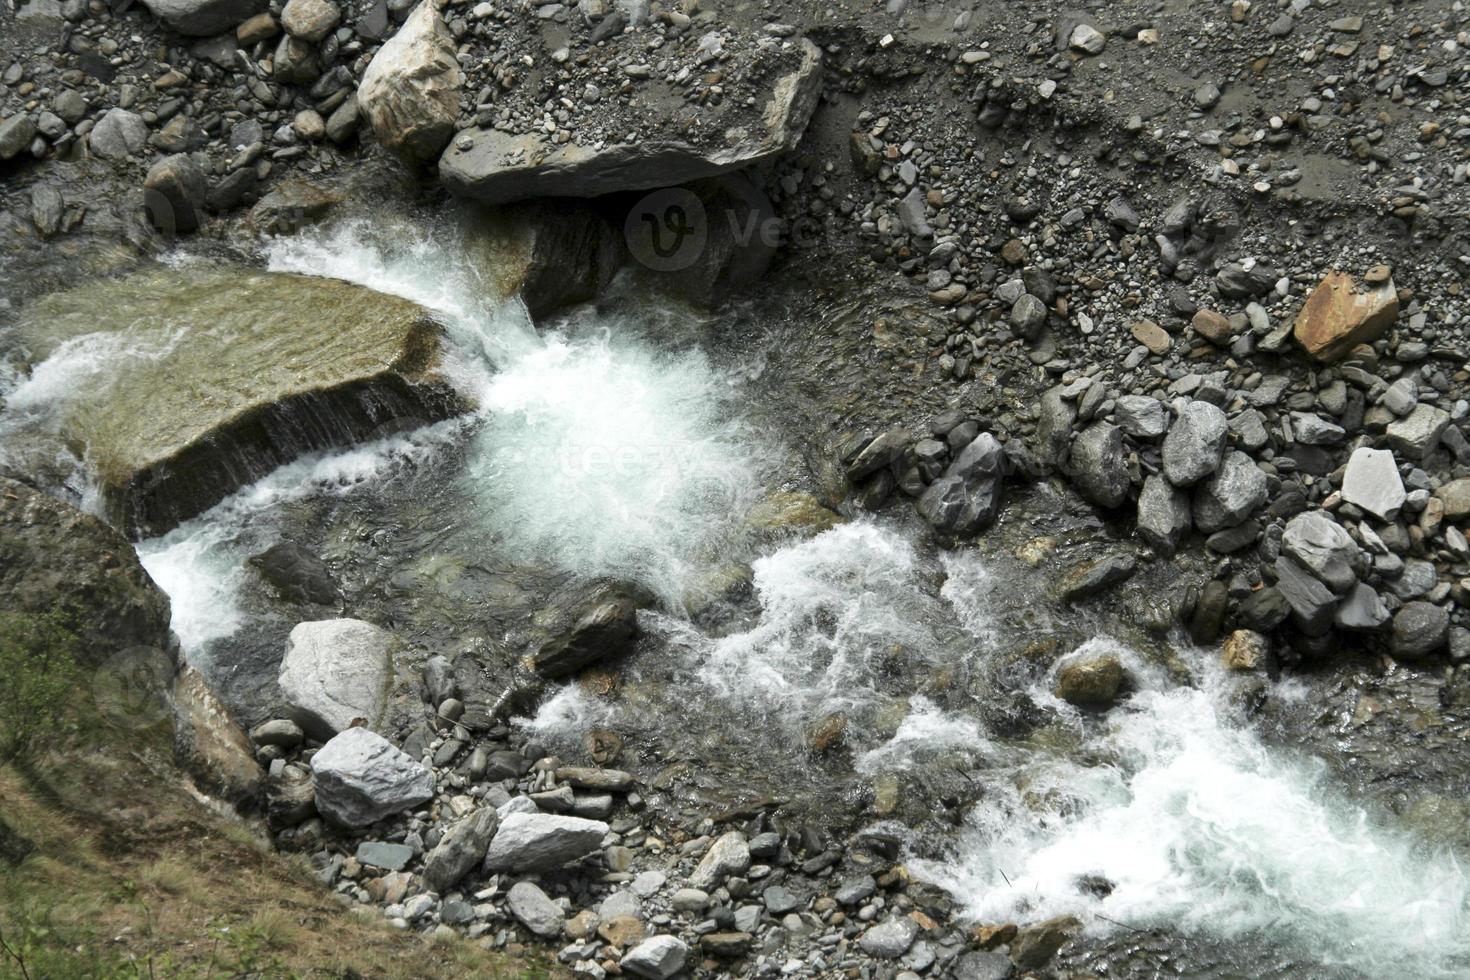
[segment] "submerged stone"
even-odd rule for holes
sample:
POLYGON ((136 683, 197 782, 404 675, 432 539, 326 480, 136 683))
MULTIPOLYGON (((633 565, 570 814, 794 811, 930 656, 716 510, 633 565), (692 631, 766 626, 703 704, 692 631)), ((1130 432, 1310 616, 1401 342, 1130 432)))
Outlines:
POLYGON ((438 371, 442 328, 418 305, 338 280, 224 268, 148 270, 118 281, 93 283, 42 298, 26 309, 18 333, 38 364, 55 357, 54 368, 89 380, 60 393, 58 412, 62 436, 92 467, 108 517, 130 533, 158 534, 299 455, 448 417, 464 406, 438 371))

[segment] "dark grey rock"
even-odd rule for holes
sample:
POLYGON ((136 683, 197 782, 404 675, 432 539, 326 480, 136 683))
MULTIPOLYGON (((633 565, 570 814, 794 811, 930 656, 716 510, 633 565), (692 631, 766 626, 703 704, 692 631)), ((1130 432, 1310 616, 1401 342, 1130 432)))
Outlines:
POLYGON ((1224 449, 1229 426, 1225 414, 1217 407, 1202 401, 1191 401, 1184 406, 1179 416, 1171 426, 1162 446, 1162 467, 1164 474, 1175 486, 1184 487, 1192 486, 1213 473, 1218 468, 1224 449))
POLYGON ((1446 646, 1449 629, 1449 615, 1446 609, 1428 602, 1414 601, 1403 605, 1394 616, 1392 628, 1392 652, 1398 656, 1426 656, 1440 652, 1446 646))
POLYGON ((1253 460, 1244 453, 1233 451, 1226 454, 1218 470, 1196 487, 1193 502, 1193 515, 1196 526, 1205 534, 1238 525, 1249 517, 1266 502, 1268 491, 1267 478, 1253 460))
POLYGON ((1345 530, 1322 511, 1310 511, 1298 515, 1289 521, 1282 536, 1282 552, 1296 559, 1300 566, 1326 585, 1336 595, 1344 595, 1357 580, 1356 568, 1359 563, 1359 549, 1345 530))
POLYGON ((1095 504, 1107 508, 1116 508, 1126 500, 1130 482, 1123 444, 1122 430, 1111 424, 1099 421, 1086 429, 1074 440, 1069 464, 1074 481, 1082 495, 1095 504))
POLYGON ((486 807, 467 815, 452 825, 426 859, 423 874, 425 883, 431 890, 442 893, 447 891, 484 860, 490 842, 498 827, 498 816, 496 810, 486 807))
POLYGON ((1144 480, 1144 490, 1138 496, 1138 534, 1162 555, 1172 555, 1189 532, 1189 495, 1156 473, 1144 480))

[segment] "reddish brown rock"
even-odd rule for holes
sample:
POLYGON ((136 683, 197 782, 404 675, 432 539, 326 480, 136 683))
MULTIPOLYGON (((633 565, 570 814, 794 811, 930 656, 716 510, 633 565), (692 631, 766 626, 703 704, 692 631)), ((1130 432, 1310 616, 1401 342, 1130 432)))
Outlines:
POLYGON ((1150 352, 1156 356, 1161 356, 1167 353, 1172 345, 1172 341, 1167 332, 1156 323, 1150 320, 1138 320, 1130 326, 1131 333, 1136 340, 1148 348, 1150 352))
POLYGON ((1372 288, 1360 290, 1351 275, 1334 270, 1327 275, 1313 292, 1297 315, 1293 332, 1297 340, 1312 357, 1325 362, 1339 360, 1356 346, 1372 342, 1384 334, 1397 318, 1399 307, 1397 292, 1391 278, 1386 278, 1372 288))
POLYGON ((1216 311, 1208 309, 1199 309, 1191 320, 1191 326, 1194 332, 1214 344, 1221 346, 1227 345, 1232 339, 1234 332, 1228 318, 1216 311))

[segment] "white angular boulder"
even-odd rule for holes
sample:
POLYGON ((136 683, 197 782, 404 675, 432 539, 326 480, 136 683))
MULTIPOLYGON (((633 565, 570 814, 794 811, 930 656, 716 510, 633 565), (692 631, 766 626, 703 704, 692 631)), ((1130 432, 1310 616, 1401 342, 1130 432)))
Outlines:
POLYGON ((609 828, 605 822, 580 818, 539 813, 515 812, 505 816, 489 846, 485 859, 486 870, 522 872, 550 870, 582 857, 598 849, 609 828))
POLYGON ((311 760, 317 810, 334 823, 347 828, 363 827, 389 816, 417 806, 433 798, 434 778, 430 772, 384 738, 364 728, 351 728, 332 738, 311 760))
POLYGON ((393 37, 380 48, 365 71, 357 95, 358 105, 380 142, 405 159, 417 163, 434 159, 453 135, 463 77, 456 55, 454 40, 440 14, 440 0, 423 0, 393 37))
POLYGON ((322 741, 350 728, 359 718, 369 729, 376 729, 382 722, 393 672, 393 656, 397 641, 391 633, 371 624, 348 618, 299 623, 290 633, 277 679, 293 719, 309 734, 322 741))
POLYGON ((1360 447, 1354 451, 1348 463, 1341 490, 1343 500, 1354 505, 1386 522, 1394 519, 1406 501, 1407 496, 1393 453, 1388 450, 1377 450, 1367 447, 1360 447))

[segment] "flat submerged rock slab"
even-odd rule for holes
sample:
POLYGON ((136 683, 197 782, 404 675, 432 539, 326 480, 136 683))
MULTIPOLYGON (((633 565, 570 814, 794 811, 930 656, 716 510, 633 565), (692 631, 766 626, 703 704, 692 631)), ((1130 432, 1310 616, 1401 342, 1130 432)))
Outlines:
POLYGON ((209 508, 223 497, 298 456, 448 417, 466 407, 438 369, 443 328, 419 305, 338 280, 214 267, 148 270, 119 280, 95 282, 39 299, 24 312, 19 335, 40 370, 51 356, 64 362, 57 371, 77 370, 79 383, 57 405, 61 436, 89 462, 109 519, 131 534, 157 534, 209 508))

